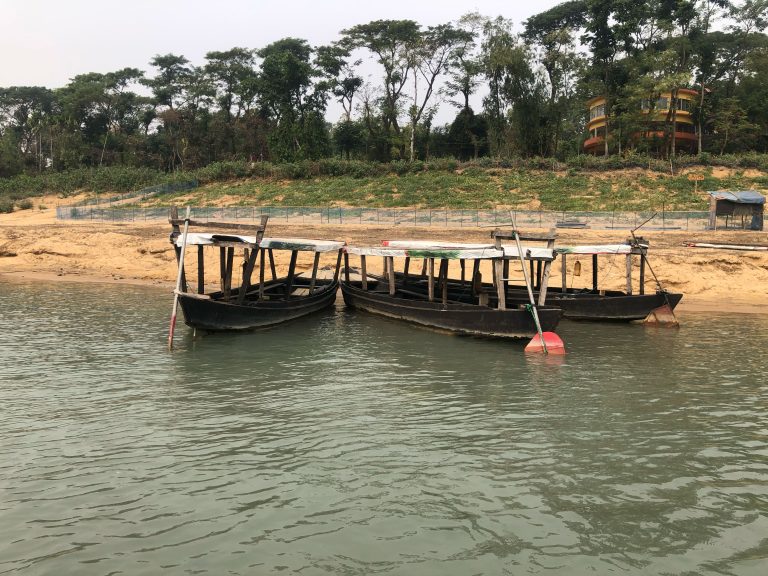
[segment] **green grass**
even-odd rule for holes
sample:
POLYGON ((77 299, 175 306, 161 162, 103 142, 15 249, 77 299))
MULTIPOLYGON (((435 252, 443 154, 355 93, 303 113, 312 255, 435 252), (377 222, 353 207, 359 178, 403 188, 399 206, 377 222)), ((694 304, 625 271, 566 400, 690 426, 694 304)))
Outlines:
POLYGON ((212 183, 193 191, 162 195, 143 204, 161 206, 186 203, 202 206, 326 206, 443 208, 462 209, 490 209, 496 207, 565 211, 658 210, 707 210, 709 201, 701 190, 764 188, 768 182, 766 176, 748 177, 736 172, 733 176, 718 178, 709 173, 694 194, 694 184, 684 175, 672 176, 635 170, 589 173, 568 171, 557 173, 543 171, 470 168, 461 172, 431 171, 374 177, 339 176, 297 180, 251 179, 227 183, 212 183))

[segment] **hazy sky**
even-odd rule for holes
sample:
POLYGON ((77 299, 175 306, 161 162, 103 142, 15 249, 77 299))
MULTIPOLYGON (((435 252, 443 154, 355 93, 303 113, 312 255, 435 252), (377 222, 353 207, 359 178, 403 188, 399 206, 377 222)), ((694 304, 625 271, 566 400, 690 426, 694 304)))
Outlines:
POLYGON ((530 16, 557 4, 564 0, 515 1, 505 0, 385 0, 381 1, 313 0, 124 0, 0 0, 2 27, 0 34, 0 87, 29 86, 61 87, 76 75, 91 72, 105 73, 127 67, 136 67, 152 75, 149 62, 155 55, 170 53, 184 55, 193 65, 203 65, 205 52, 236 47, 259 48, 281 38, 291 36, 305 39, 315 46, 338 40, 341 29, 379 19, 412 19, 425 26, 449 22, 472 10, 493 17, 500 15, 513 20, 516 26, 530 16))

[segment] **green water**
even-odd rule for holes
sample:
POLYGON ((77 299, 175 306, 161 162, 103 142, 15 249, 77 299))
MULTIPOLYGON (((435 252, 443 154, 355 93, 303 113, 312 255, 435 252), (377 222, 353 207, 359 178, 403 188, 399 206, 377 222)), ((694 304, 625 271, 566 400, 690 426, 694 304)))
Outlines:
POLYGON ((570 352, 564 361, 524 358, 521 346, 507 342, 451 337, 340 309, 268 331, 194 338, 184 325, 177 330, 177 351, 164 350, 171 295, 158 290, 126 287, 0 285, 0 574, 414 574, 425 575, 514 574, 709 574, 765 575, 768 571, 768 384, 765 374, 768 333, 765 317, 688 314, 680 331, 631 326, 565 323, 560 331, 570 352))

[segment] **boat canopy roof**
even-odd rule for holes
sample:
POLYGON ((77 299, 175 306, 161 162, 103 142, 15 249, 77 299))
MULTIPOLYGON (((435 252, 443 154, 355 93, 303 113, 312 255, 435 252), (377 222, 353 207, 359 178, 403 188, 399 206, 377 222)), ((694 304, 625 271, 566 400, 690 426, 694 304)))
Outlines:
MULTIPOLYGON (((344 246, 344 242, 338 241, 318 240, 298 238, 279 238, 263 237, 258 247, 279 250, 290 250, 322 252, 338 251, 344 246)), ((187 234, 187 245, 209 245, 213 246, 221 244, 241 244, 245 247, 257 247, 257 236, 252 236, 229 234, 203 233, 191 233, 187 234)), ((178 235, 175 242, 176 246, 182 247, 182 236, 178 235)))
POLYGON ((635 246, 628 244, 607 244, 605 245, 590 245, 568 246, 559 247, 555 248, 555 252, 562 254, 580 254, 584 255, 603 254, 627 254, 634 253, 638 248, 643 249, 648 249, 648 244, 639 244, 635 246))
POLYGON ((749 190, 745 191, 711 191, 707 193, 717 200, 725 200, 740 204, 757 204, 761 205, 765 204, 765 197, 761 194, 754 190, 749 190))
MULTIPOLYGON (((492 244, 479 244, 408 240, 406 241, 383 241, 381 246, 362 247, 356 246, 347 246, 345 249, 348 254, 370 256, 405 257, 422 258, 455 259, 477 260, 486 259, 519 258, 517 248, 513 246, 504 246, 499 250, 492 244)), ((543 260, 553 260, 555 255, 552 249, 535 247, 522 247, 526 259, 543 260)))

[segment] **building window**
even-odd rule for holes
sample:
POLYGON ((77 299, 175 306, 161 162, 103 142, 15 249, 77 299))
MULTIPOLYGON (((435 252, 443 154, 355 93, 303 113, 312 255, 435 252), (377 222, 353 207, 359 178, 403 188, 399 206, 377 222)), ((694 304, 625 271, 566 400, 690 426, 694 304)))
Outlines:
POLYGON ((669 104, 669 100, 667 96, 663 97, 660 97, 657 101, 656 105, 656 109, 660 110, 664 110, 668 109, 669 104))
POLYGON ((605 115, 605 104, 601 104, 596 106, 595 106, 590 109, 590 120, 600 117, 605 115))
POLYGON ((690 111, 692 107, 692 102, 686 99, 678 98, 677 101, 677 109, 681 111, 690 111))

